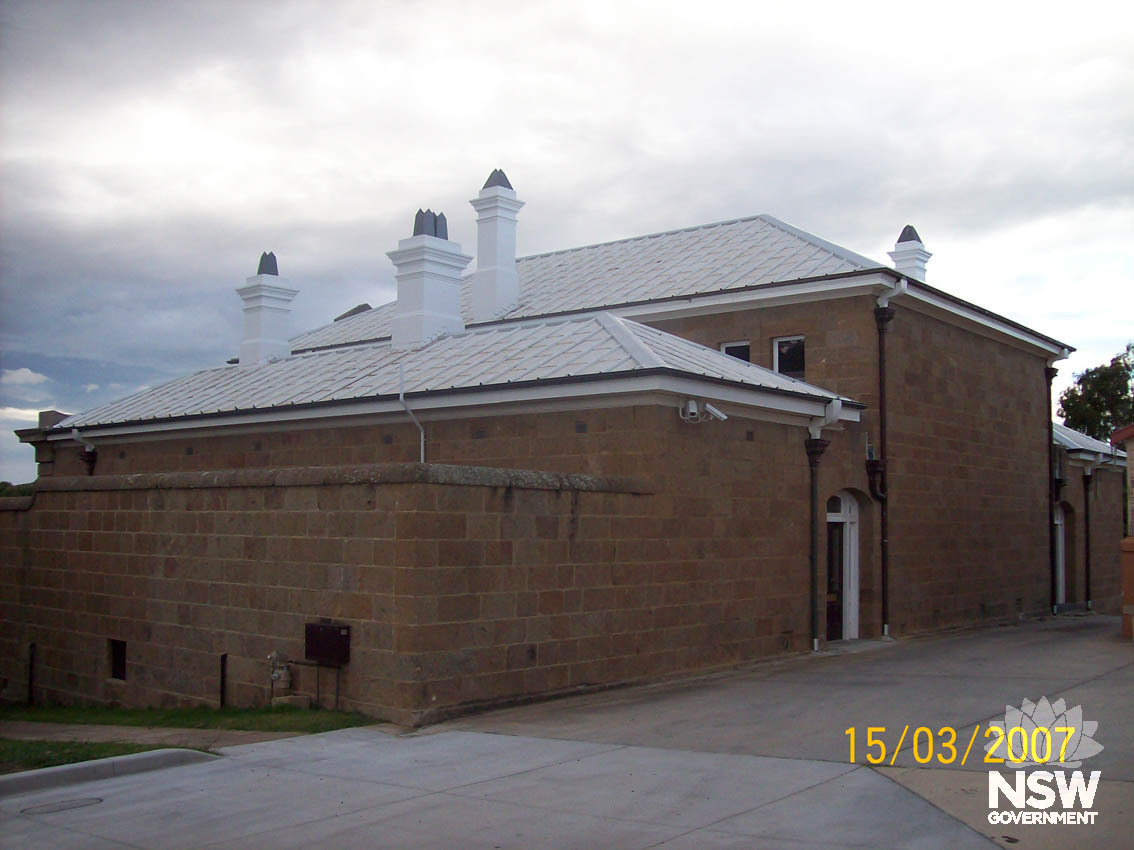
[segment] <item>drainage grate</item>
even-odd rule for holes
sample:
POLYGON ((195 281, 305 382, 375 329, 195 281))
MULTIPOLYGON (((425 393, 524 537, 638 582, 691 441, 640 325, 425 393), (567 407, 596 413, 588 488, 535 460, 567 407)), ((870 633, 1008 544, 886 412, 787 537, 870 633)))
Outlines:
POLYGON ((85 807, 97 804, 103 802, 102 798, 76 798, 78 799, 65 800, 28 807, 21 810, 21 814, 47 814, 85 807))

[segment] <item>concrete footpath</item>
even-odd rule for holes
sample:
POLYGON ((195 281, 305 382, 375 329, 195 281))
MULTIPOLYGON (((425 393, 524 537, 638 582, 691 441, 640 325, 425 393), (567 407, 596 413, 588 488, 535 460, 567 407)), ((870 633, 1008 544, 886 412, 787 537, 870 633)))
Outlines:
POLYGON ((0 847, 182 848, 215 847, 517 848, 988 847, 1123 847, 1134 829, 1134 734, 1128 716, 1134 689, 1134 645, 1119 640, 1114 618, 1085 617, 878 645, 865 651, 809 656, 685 682, 616 691, 504 710, 400 736, 372 727, 221 748, 223 759, 0 797, 0 847), (1082 706, 1084 719, 1099 721, 1094 738, 1106 748, 1083 765, 1102 772, 1095 825, 993 826, 987 822, 987 767, 980 763, 931 767, 914 761, 908 740, 885 769, 849 763, 847 728, 882 726, 892 749, 903 726, 953 727, 961 739, 1014 705, 1043 696, 1082 706))

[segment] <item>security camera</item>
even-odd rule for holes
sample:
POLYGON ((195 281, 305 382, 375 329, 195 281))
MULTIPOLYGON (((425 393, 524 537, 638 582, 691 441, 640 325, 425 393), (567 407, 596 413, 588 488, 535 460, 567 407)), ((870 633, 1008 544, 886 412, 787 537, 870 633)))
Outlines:
POLYGON ((727 420, 728 416, 711 404, 706 402, 704 406, 705 411, 713 417, 722 421, 727 420))
POLYGON ((697 401, 693 399, 689 399, 685 402, 684 409, 684 414, 686 418, 695 420, 699 417, 699 413, 697 401))

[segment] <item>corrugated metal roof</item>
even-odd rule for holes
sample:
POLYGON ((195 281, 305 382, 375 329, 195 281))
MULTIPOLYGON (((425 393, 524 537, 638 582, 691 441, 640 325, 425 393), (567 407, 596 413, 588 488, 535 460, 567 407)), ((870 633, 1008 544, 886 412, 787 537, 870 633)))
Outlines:
POLYGON ((791 392, 815 398, 834 399, 837 395, 652 328, 605 313, 584 317, 508 323, 441 337, 418 349, 393 349, 388 341, 306 353, 255 365, 221 367, 199 372, 63 420, 56 428, 63 429, 245 411, 398 395, 403 368, 405 393, 507 385, 542 380, 629 374, 663 367, 689 375, 730 381, 754 389, 791 392))
POLYGON ((1126 453, 1122 450, 1070 428, 1057 422, 1053 422, 1053 438, 1055 443, 1069 450, 1095 452, 1122 458, 1126 458, 1126 453))
MULTIPOLYGON (((521 295, 519 306, 499 318, 532 317, 671 297, 710 293, 748 286, 877 268, 880 264, 768 216, 762 215, 517 259, 521 295)), ((297 336, 290 341, 295 351, 389 337, 394 301, 384 305, 297 336)), ((467 278, 462 291, 462 310, 466 323, 472 323, 470 282, 467 278)))

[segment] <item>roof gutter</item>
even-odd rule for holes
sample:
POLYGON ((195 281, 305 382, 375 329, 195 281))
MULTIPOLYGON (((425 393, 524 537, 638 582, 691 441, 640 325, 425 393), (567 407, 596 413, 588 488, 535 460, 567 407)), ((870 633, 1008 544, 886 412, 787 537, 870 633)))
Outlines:
MULTIPOLYGON (((658 298, 629 301, 542 313, 525 315, 482 322, 471 322, 466 325, 466 331, 527 321, 544 320, 623 310, 634 308, 694 301, 716 297, 831 281, 849 278, 869 277, 894 270, 879 266, 781 281, 774 281, 701 292, 671 295, 658 298)), ((391 338, 387 334, 363 339, 293 349, 293 354, 297 354, 342 348, 387 341, 391 338)))
MULTIPOLYGON (((726 379, 694 375, 667 367, 597 375, 574 376, 443 390, 436 390, 297 404, 268 408, 257 408, 199 413, 173 417, 92 424, 74 429, 85 436, 114 436, 190 429, 199 423, 203 427, 314 420, 333 415, 382 415, 405 410, 405 399, 417 399, 425 403, 414 405, 417 415, 427 410, 450 410, 468 406, 510 402, 583 401, 599 397, 657 392, 685 395, 704 394, 706 385, 721 387, 712 397, 728 403, 758 409, 804 421, 822 414, 832 399, 773 387, 757 387, 726 379), (768 401, 762 405, 757 402, 761 395, 768 401), (555 392, 539 392, 554 387, 555 392)), ((20 440, 24 442, 68 439, 72 432, 67 428, 19 431, 20 440)), ((849 399, 840 399, 843 421, 857 421, 864 404, 849 399)))
POLYGON ((950 312, 993 327, 1000 325, 1005 326, 1000 330, 1051 353, 1059 355, 1058 359, 1065 359, 1075 348, 1063 342, 1038 332, 1004 316, 916 280, 909 280, 893 269, 883 268, 881 272, 897 280, 905 279, 909 282, 902 290, 914 299, 937 306, 950 312), (944 306, 937 302, 948 302, 944 306), (975 315, 966 316, 967 312, 975 315))
MULTIPOLYGON (((952 313, 986 325, 1053 354, 1060 354, 1062 359, 1075 349, 1065 343, 1036 331, 1006 317, 916 280, 910 280, 894 269, 884 266, 873 267, 781 281, 775 281, 703 292, 682 294, 544 313, 519 316, 478 323, 470 323, 465 327, 470 330, 537 319, 551 319, 595 313, 627 310, 654 305, 662 306, 679 303, 689 303, 729 295, 757 292, 832 281, 882 275, 893 279, 897 285, 881 296, 886 300, 904 294, 952 313)), ((337 349, 386 341, 391 338, 388 334, 363 339, 293 349, 293 354, 337 349)))

